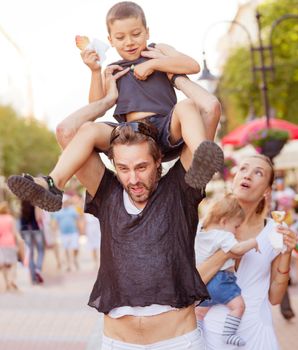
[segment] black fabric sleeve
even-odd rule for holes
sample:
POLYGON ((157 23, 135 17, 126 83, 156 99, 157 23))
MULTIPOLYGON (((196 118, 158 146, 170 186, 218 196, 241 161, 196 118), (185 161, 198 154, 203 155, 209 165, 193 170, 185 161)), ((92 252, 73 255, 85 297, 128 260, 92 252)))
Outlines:
POLYGON ((171 181, 176 182, 176 184, 185 195, 188 199, 190 203, 197 205, 206 197, 205 189, 195 189, 191 187, 186 183, 184 178, 186 173, 186 172, 180 160, 180 158, 169 171, 171 177, 171 181))
POLYGON ((93 197, 86 191, 84 211, 93 215, 98 218, 100 218, 100 209, 102 206, 104 202, 108 197, 118 181, 117 180, 115 175, 114 172, 106 168, 105 167, 105 171, 99 186, 96 193, 94 197, 93 197))

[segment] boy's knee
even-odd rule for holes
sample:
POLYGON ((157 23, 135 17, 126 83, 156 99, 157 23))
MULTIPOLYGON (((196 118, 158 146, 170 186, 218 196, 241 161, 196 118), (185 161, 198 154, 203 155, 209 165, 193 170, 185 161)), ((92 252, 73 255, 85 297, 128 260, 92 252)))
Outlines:
POLYGON ((62 121, 62 123, 59 123, 56 128, 56 137, 58 142, 62 148, 65 148, 66 146, 70 141, 74 135, 74 134, 73 130, 65 126, 62 121))
POLYGON ((71 128, 62 122, 63 123, 58 124, 57 128, 56 129, 56 137, 59 143, 62 148, 65 148, 75 135, 79 132, 87 132, 91 129, 91 125, 95 123, 91 122, 87 122, 82 125, 78 130, 71 128))
POLYGON ((191 110, 196 109, 196 106, 194 102, 190 99, 186 99, 177 103, 175 107, 174 111, 177 115, 179 117, 183 117, 183 118, 187 117, 187 112, 191 110))
POLYGON ((221 105, 218 99, 217 99, 214 95, 210 101, 209 105, 207 108, 206 113, 211 117, 212 117, 218 121, 220 121, 219 120, 221 116, 221 105))

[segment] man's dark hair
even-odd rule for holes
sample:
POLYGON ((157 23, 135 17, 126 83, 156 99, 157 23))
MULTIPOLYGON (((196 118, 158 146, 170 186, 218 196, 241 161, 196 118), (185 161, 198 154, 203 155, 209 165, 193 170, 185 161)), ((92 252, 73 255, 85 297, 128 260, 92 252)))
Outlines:
POLYGON ((147 27, 146 20, 144 12, 142 8, 137 4, 133 2, 129 1, 124 1, 118 3, 111 7, 107 14, 106 19, 106 23, 108 32, 110 33, 110 26, 114 21, 119 20, 130 18, 130 17, 141 18, 142 23, 146 29, 147 27))
MULTIPOLYGON (((141 144, 147 142, 149 147, 149 151, 155 162, 162 158, 162 154, 160 149, 156 141, 151 137, 140 132, 134 131, 132 127, 128 123, 117 129, 117 137, 113 139, 111 143, 108 151, 108 155, 109 159, 113 161, 114 157, 113 148, 116 145, 132 145, 141 144)), ((152 128, 152 132, 154 133, 158 132, 155 126, 146 124, 147 127, 152 128)), ((162 168, 162 164, 158 169, 158 176, 161 177, 162 168)), ((113 137, 113 132, 112 135, 113 137)))

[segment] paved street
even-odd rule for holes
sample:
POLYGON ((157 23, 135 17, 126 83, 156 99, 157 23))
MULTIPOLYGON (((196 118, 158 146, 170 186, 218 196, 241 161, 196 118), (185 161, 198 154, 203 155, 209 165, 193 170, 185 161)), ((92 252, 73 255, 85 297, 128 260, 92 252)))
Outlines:
MULTIPOLYGON (((86 305, 91 288, 96 276, 96 272, 92 264, 87 251, 83 249, 81 256, 81 265, 79 271, 67 272, 59 272, 54 266, 53 253, 47 250, 44 275, 46 281, 43 286, 31 286, 26 268, 18 267, 18 283, 21 291, 17 293, 3 293, 3 282, 0 278, 0 333, 0 350, 100 350, 99 346, 102 323, 102 319, 97 312, 86 305)), ((289 322, 283 319, 279 311, 279 307, 274 307, 273 311, 275 323, 282 350, 292 350, 297 348, 298 340, 298 316, 289 322)), ((298 285, 291 287, 291 299, 297 316, 298 314, 298 285)))
MULTIPOLYGON (((99 345, 101 330, 102 320, 98 312, 86 305, 91 288, 96 277, 96 272, 89 257, 89 253, 85 249, 81 254, 81 263, 80 270, 71 272, 59 271, 55 268, 54 256, 52 251, 47 251, 44 267, 45 284, 41 286, 31 286, 29 279, 28 272, 25 268, 19 267, 18 272, 18 284, 21 292, 0 294, 0 350, 99 350, 99 345)), ((0 288, 3 292, 3 282, 1 278, 0 288)))

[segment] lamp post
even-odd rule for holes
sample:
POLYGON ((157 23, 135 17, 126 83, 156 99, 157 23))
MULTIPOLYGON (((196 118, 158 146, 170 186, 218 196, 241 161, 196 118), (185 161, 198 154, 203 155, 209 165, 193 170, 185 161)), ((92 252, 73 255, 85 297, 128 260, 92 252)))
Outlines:
POLYGON ((26 113, 28 117, 32 117, 34 113, 34 105, 32 87, 31 73, 29 67, 28 63, 24 55, 24 54, 20 48, 14 41, 0 25, 0 32, 6 39, 14 48, 24 63, 26 70, 26 74, 27 86, 26 91, 27 89, 27 99, 28 103, 27 108, 27 113, 26 113))
POLYGON ((261 81, 260 88, 262 95, 262 100, 264 111, 266 118, 266 122, 267 128, 270 128, 270 106, 268 94, 268 90, 267 77, 266 72, 270 71, 274 74, 274 67, 273 46, 272 41, 273 37, 273 33, 275 29, 278 24, 285 20, 292 19, 298 19, 298 15, 292 14, 287 14, 280 17, 272 24, 271 29, 269 35, 269 45, 265 47, 262 40, 261 31, 261 25, 260 21, 261 15, 259 12, 256 12, 256 16, 258 37, 258 46, 254 46, 252 40, 250 33, 247 29, 243 24, 239 22, 234 20, 230 21, 229 20, 219 21, 212 24, 207 30, 204 37, 203 42, 203 70, 198 80, 203 81, 208 80, 208 76, 204 75, 204 71, 209 72, 210 75, 213 76, 208 68, 206 59, 205 54, 205 42, 206 36, 211 28, 215 25, 222 23, 228 23, 235 24, 244 30, 247 35, 249 41, 250 47, 251 73, 252 71, 252 81, 255 86, 256 83, 256 72, 261 72, 261 81), (255 64, 255 52, 259 53, 259 58, 260 64, 259 66, 255 64), (269 65, 266 65, 265 58, 265 51, 269 52, 269 65))

